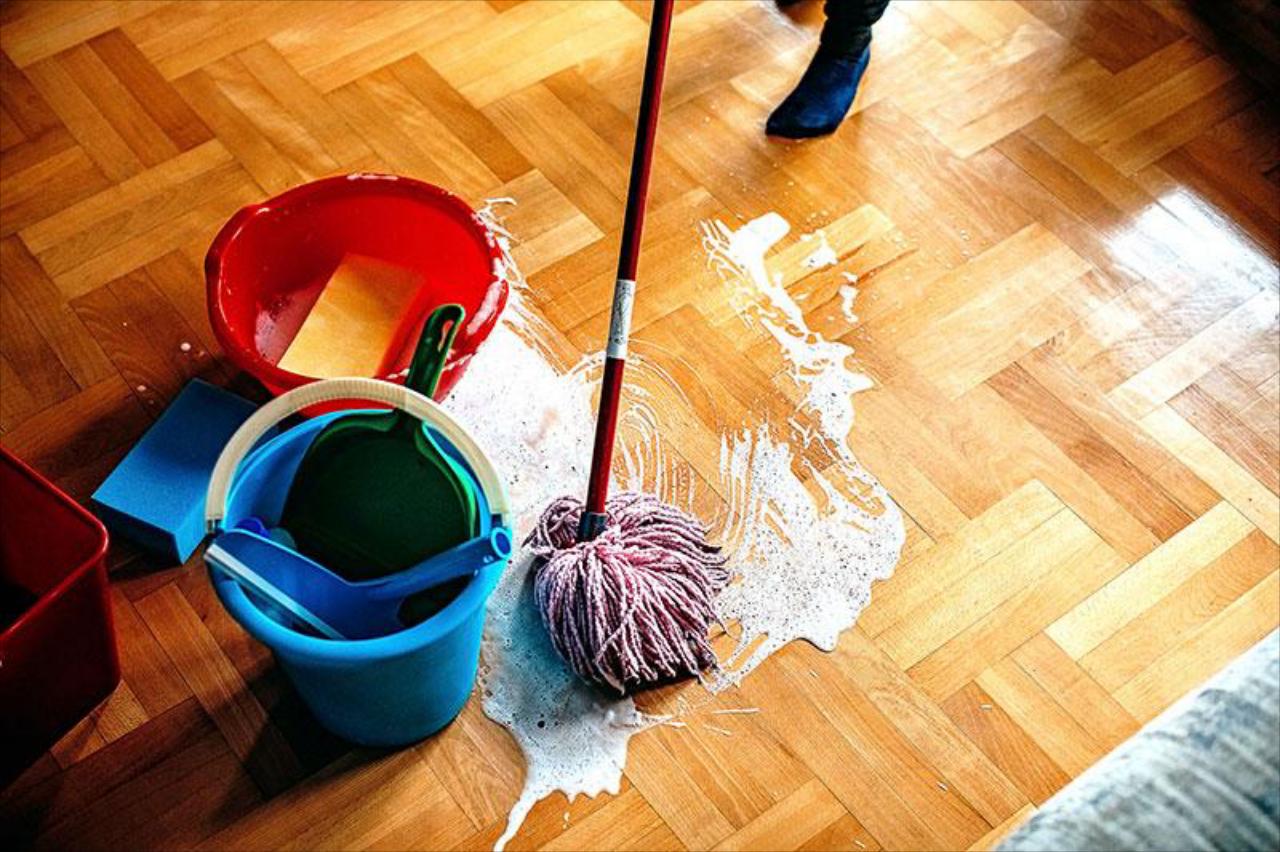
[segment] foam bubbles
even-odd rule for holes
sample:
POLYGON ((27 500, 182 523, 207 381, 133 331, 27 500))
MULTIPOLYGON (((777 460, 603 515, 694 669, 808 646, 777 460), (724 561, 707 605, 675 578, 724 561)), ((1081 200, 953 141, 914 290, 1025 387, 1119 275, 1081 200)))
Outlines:
POLYGON ((825 651, 834 650, 840 633, 851 625, 870 601, 871 582, 891 576, 905 538, 901 516, 881 486, 864 471, 845 459, 820 472, 807 458, 796 458, 792 446, 776 438, 769 423, 722 438, 722 472, 731 486, 731 563, 741 577, 720 595, 719 605, 722 618, 739 626, 738 644, 712 685, 717 690, 738 682, 777 649, 796 639, 805 639, 825 651))
POLYGON ((816 269, 836 265, 840 259, 828 242, 825 232, 819 228, 815 233, 802 235, 801 240, 806 241, 817 239, 818 245, 815 249, 803 262, 804 266, 811 269, 816 269))
MULTIPOLYGON (((787 233, 787 222, 773 212, 733 230, 720 221, 702 223, 703 245, 745 324, 762 326, 777 341, 795 383, 804 390, 799 412, 820 424, 816 434, 792 415, 782 427, 766 420, 721 437, 721 476, 730 506, 724 540, 740 578, 720 595, 721 617, 740 626, 737 648, 726 661, 716 688, 739 681, 773 651, 800 637, 827 651, 834 649, 840 632, 853 624, 870 600, 871 582, 891 576, 906 537, 900 512, 877 481, 857 464, 846 440, 854 424, 853 395, 872 386, 870 379, 851 368, 853 348, 813 331, 778 276, 770 276, 764 257, 787 233), (821 470, 812 459, 824 460, 821 470)), ((820 232, 824 248, 835 255, 820 232)))

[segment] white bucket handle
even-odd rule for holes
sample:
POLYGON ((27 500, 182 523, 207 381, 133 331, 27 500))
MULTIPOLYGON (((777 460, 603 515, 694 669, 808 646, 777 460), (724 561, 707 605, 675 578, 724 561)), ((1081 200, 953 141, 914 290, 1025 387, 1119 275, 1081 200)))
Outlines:
POLYGON ((469 433, 437 403, 422 394, 400 385, 376 379, 351 377, 321 380, 292 389, 265 404, 246 420, 226 444, 213 470, 206 498, 206 532, 217 532, 225 515, 227 501, 234 474, 241 460, 266 432, 286 417, 310 406, 333 401, 363 400, 389 405, 414 416, 441 432, 468 462, 485 494, 491 512, 500 517, 502 523, 508 523, 509 506, 506 488, 489 459, 469 433))

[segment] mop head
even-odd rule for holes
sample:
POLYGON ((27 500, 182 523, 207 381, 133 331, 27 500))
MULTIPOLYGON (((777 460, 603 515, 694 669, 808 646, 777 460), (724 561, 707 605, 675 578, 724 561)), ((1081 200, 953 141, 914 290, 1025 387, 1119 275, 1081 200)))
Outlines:
POLYGON ((608 524, 593 541, 577 542, 577 531, 584 504, 573 497, 561 497, 549 506, 525 542, 543 561, 534 576, 535 599, 556 651, 583 678, 625 694, 636 689, 701 671, 716 662, 707 637, 711 623, 716 622, 715 598, 731 579, 724 554, 706 541, 707 529, 694 517, 649 495, 624 491, 607 500, 608 524))

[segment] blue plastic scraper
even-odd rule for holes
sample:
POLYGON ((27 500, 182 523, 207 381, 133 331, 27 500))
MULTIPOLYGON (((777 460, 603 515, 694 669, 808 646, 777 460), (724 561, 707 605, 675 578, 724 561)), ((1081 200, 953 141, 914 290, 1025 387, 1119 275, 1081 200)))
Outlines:
POLYGON ((363 639, 386 635, 405 628, 398 615, 406 597, 457 578, 471 575, 485 565, 511 556, 512 538, 508 527, 499 526, 397 573, 359 582, 349 581, 302 554, 270 538, 239 527, 219 534, 205 551, 205 560, 278 610, 322 636, 332 639, 363 639))

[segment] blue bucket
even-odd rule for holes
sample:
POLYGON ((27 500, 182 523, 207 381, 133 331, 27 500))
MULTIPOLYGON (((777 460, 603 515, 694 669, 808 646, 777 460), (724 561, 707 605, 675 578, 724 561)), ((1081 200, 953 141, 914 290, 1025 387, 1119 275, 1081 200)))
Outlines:
MULTIPOLYGON (((365 640, 334 640, 300 633, 273 619, 233 578, 210 568, 216 593, 233 618, 253 637, 268 646, 314 715, 326 728, 351 741, 368 746, 399 746, 418 741, 443 728, 461 711, 472 690, 477 669, 486 604, 507 564, 503 560, 482 567, 452 601, 425 621, 394 634, 365 640)), ((282 395, 255 414, 229 442, 211 482, 206 519, 211 530, 230 528, 247 516, 257 516, 271 525, 279 518, 295 470, 315 436, 332 419, 351 412, 340 412, 308 420, 257 447, 238 465, 239 459, 262 431, 295 410, 338 399, 365 399, 403 407, 429 424, 442 447, 461 463, 475 482, 482 532, 507 522, 506 493, 488 459, 466 432, 435 403, 402 387, 370 379, 340 379, 314 383, 282 395)))

